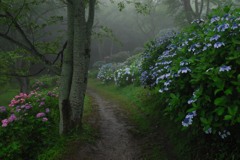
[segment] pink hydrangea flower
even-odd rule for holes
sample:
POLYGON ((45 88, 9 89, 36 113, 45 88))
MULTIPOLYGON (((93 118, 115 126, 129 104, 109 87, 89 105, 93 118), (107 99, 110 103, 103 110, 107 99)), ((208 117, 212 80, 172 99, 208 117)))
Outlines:
POLYGON ((18 118, 13 114, 8 118, 8 122, 12 122, 16 120, 18 118))
POLYGON ((27 110, 32 108, 33 107, 29 104, 25 104, 25 109, 27 109, 27 110))
POLYGON ((7 127, 8 123, 9 123, 8 120, 9 119, 4 119, 0 122, 2 122, 2 127, 7 127))
POLYGON ((48 118, 44 117, 42 119, 43 123, 44 122, 48 121, 48 118))
POLYGON ((6 112, 6 107, 4 106, 0 106, 0 113, 6 112))
POLYGON ((45 110, 46 113, 49 113, 50 111, 49 107, 48 109, 47 107, 45 110))
POLYGON ((41 112, 37 114, 36 117, 36 118, 40 118, 45 116, 45 113, 41 112))
POLYGON ((45 105, 45 102, 42 101, 39 106, 39 107, 45 105))

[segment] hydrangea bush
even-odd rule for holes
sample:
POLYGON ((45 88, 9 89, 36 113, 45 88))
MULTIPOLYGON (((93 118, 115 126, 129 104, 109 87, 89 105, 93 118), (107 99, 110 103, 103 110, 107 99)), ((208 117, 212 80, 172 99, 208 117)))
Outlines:
POLYGON ((49 135, 53 135, 57 133, 56 127, 58 124, 58 97, 56 93, 57 89, 50 92, 44 91, 37 91, 35 90, 28 94, 21 93, 13 98, 8 106, 0 106, 0 120, 1 124, 0 129, 0 138, 1 136, 0 145, 0 159, 8 160, 17 159, 33 159, 37 154, 41 153, 41 150, 48 145, 52 141, 48 139, 53 137, 49 135))
POLYGON ((240 95, 240 42, 239 34, 240 30, 240 9, 231 10, 228 6, 227 8, 217 10, 212 13, 207 20, 197 20, 193 22, 191 26, 186 28, 180 33, 169 36, 160 41, 156 41, 147 46, 142 67, 141 81, 143 85, 148 86, 158 92, 159 98, 165 113, 169 115, 174 119, 181 122, 184 127, 192 127, 197 128, 201 127, 206 134, 217 134, 220 138, 225 139, 231 135, 234 127, 240 124, 240 113, 239 109, 240 101, 239 99, 240 95))
POLYGON ((108 63, 104 65, 102 65, 102 66, 99 70, 97 77, 100 80, 104 83, 114 82, 114 73, 117 69, 121 67, 122 64, 120 63, 108 63))
POLYGON ((142 64, 142 54, 138 54, 138 55, 133 56, 129 58, 123 63, 123 67, 114 72, 114 80, 116 85, 119 86, 124 86, 128 85, 133 84, 133 83, 138 84, 139 80, 141 64, 142 64))

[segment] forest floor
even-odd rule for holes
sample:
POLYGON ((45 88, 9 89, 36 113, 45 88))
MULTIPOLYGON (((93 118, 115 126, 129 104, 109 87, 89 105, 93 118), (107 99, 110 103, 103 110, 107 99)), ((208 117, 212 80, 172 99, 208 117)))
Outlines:
MULTIPOLYGON (((142 137, 133 133, 136 129, 135 127, 129 120, 126 113, 122 110, 118 103, 111 100, 107 99, 107 97, 101 95, 96 91, 94 89, 88 88, 87 94, 91 97, 92 101, 92 105, 95 109, 94 116, 90 118, 90 122, 94 127, 98 132, 99 130, 97 141, 93 144, 82 144, 78 142, 70 144, 70 152, 64 156, 62 160, 144 160, 149 159, 145 157, 146 151, 143 152, 143 146, 149 145, 149 146, 157 140, 156 137, 161 135, 154 135, 147 137, 142 137)), ((172 154, 166 153, 168 158, 164 158, 164 156, 162 160, 169 160, 173 159, 176 160, 172 154)), ((165 151, 171 152, 170 146, 164 147, 168 144, 162 144, 165 151)), ((168 141, 165 137, 160 137, 166 142, 168 141)))

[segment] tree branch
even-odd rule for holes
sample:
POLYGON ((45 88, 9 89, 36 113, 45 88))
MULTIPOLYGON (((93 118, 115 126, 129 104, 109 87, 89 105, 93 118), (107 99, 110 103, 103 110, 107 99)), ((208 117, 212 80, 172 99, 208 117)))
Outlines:
POLYGON ((10 13, 6 11, 6 14, 13 19, 13 23, 17 30, 19 32, 22 37, 30 47, 30 49, 29 47, 31 53, 32 53, 36 56, 38 57, 44 62, 48 65, 52 64, 51 63, 50 61, 45 58, 45 56, 38 52, 36 48, 35 47, 28 38, 27 36, 21 27, 10 13))
MULTIPOLYGON (((53 64, 55 64, 61 54, 61 58, 63 55, 63 53, 67 46, 67 41, 66 41, 63 46, 62 50, 58 52, 60 53, 57 54, 57 56, 53 62, 53 64)), ((61 59, 61 64, 62 62, 62 57, 61 59)))
POLYGON ((87 33, 90 33, 92 29, 94 21, 95 12, 95 8, 96 0, 89 0, 89 11, 87 23, 87 33))
POLYGON ((23 75, 15 73, 9 73, 11 74, 7 73, 0 73, 0 75, 3 75, 11 77, 32 77, 37 75, 44 71, 46 68, 44 67, 35 73, 27 75, 23 75))
POLYGON ((0 33, 0 37, 1 37, 8 40, 13 43, 22 48, 31 52, 32 51, 29 47, 22 43, 18 41, 17 41, 14 39, 3 33, 0 33))

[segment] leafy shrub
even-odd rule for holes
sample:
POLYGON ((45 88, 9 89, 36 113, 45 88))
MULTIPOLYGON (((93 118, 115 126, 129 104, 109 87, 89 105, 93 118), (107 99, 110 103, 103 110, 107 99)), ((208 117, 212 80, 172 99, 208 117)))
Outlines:
POLYGON ((48 76, 43 76, 39 77, 36 81, 35 79, 33 83, 31 86, 32 89, 34 90, 40 88, 46 88, 44 89, 48 88, 51 88, 51 86, 55 86, 59 84, 59 76, 52 76, 46 75, 48 76))
POLYGON ((0 142, 0 159, 8 160, 19 159, 33 159, 46 147, 52 145, 53 139, 51 138, 57 137, 58 132, 57 127, 59 119, 58 116, 58 101, 56 91, 56 89, 51 92, 43 91, 32 91, 29 95, 21 93, 13 98, 9 106, 0 106, 0 123, 1 121, 0 134, 1 139, 0 142))
POLYGON ((155 86, 155 82, 159 71, 158 70, 156 66, 155 66, 157 61, 160 54, 160 53, 164 54, 166 54, 161 52, 164 51, 167 46, 171 44, 171 40, 176 36, 176 33, 172 31, 165 34, 165 35, 159 38, 154 41, 150 41, 150 42, 146 44, 145 50, 143 56, 143 62, 141 68, 142 71, 140 79, 142 85, 151 87, 155 86))
POLYGON ((115 84, 119 86, 123 86, 128 85, 134 82, 135 78, 134 80, 135 77, 134 76, 134 70, 133 70, 134 68, 133 67, 129 68, 130 67, 126 67, 124 68, 118 69, 115 73, 114 78, 115 84))
POLYGON ((114 82, 114 72, 122 65, 120 64, 113 63, 109 63, 104 65, 99 69, 99 71, 97 77, 100 80, 104 83, 114 82))
MULTIPOLYGON (((196 19, 190 27, 186 28, 180 33, 162 43, 153 42, 148 46, 144 56, 141 79, 143 84, 155 89, 159 96, 160 102, 166 113, 172 117, 175 121, 180 121, 185 128, 190 127, 196 131, 203 130, 207 135, 212 134, 217 134, 222 139, 227 139, 226 143, 236 143, 240 144, 238 135, 239 130, 236 130, 236 126, 239 126, 240 120, 240 112, 239 108, 240 102, 240 58, 239 54, 240 48, 240 39, 238 35, 240 34, 240 9, 230 10, 227 6, 224 10, 218 9, 205 21, 196 19)), ((216 158, 227 159, 227 155, 219 154, 219 157, 213 157, 216 158)), ((218 148, 218 152, 224 148, 221 145, 222 149, 218 148)))
POLYGON ((135 55, 129 58, 123 63, 123 67, 114 72, 114 80, 116 85, 119 86, 124 86, 129 85, 133 83, 138 84, 139 80, 140 73, 140 69, 142 62, 142 54, 137 54, 139 55, 135 55))

